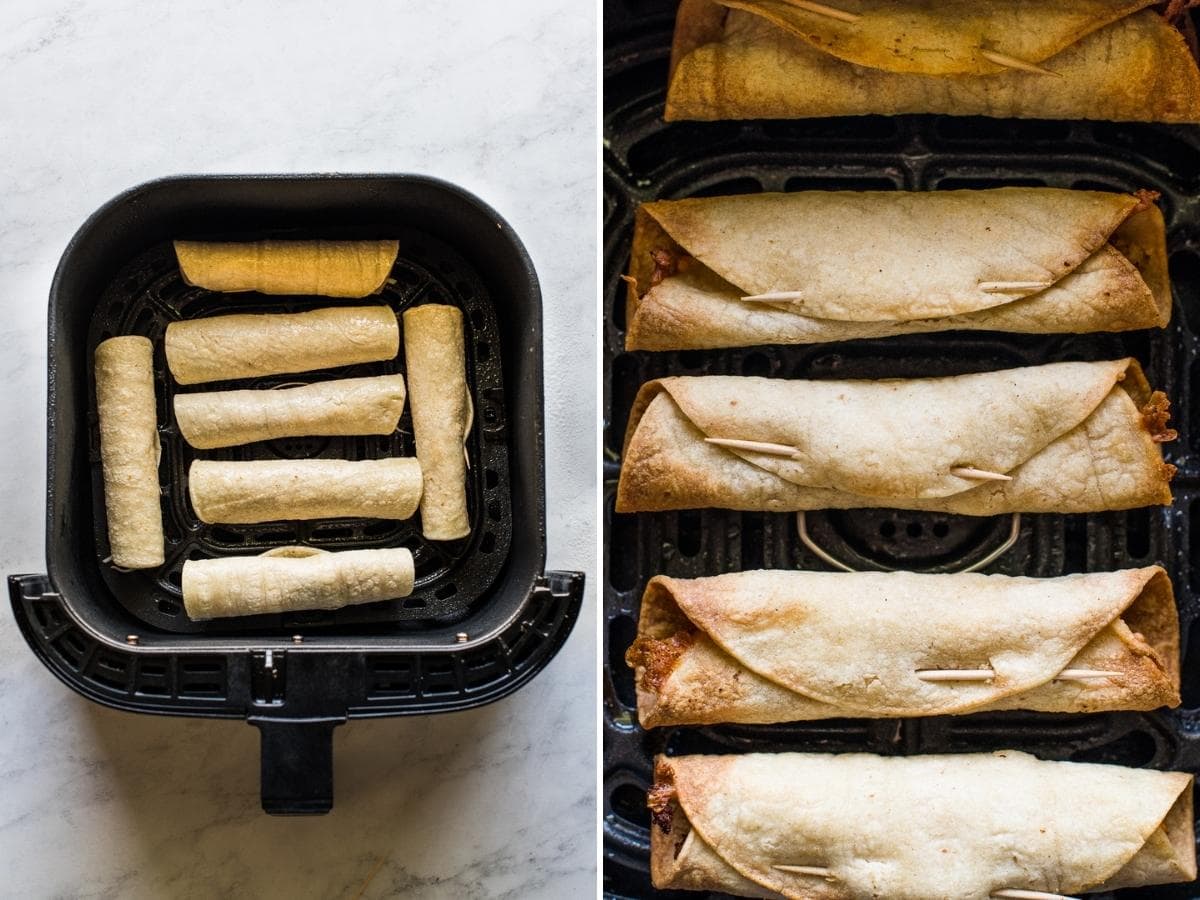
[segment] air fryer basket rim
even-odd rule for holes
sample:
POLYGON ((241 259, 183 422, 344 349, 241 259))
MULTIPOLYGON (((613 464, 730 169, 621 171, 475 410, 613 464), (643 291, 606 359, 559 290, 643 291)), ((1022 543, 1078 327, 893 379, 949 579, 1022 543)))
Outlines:
MULTIPOLYGON (((280 173, 166 175, 126 188, 90 214, 69 241, 57 267, 50 289, 48 418, 47 473, 53 473, 60 444, 55 417, 60 393, 53 351, 60 338, 54 309, 61 300, 79 255, 96 236, 96 230, 112 215, 151 200, 163 191, 209 185, 221 189, 250 184, 304 188, 310 185, 361 185, 423 192, 461 207, 493 225, 526 282, 520 286, 538 351, 522 362, 530 365, 536 386, 536 426, 522 431, 520 453, 534 455, 539 477, 535 500, 526 513, 534 516, 533 530, 513 537, 518 540, 526 537, 536 540, 537 566, 527 566, 527 595, 545 564, 544 450, 542 419, 544 408, 542 380, 540 287, 534 266, 522 242, 504 218, 475 194, 447 181, 429 175, 400 173, 326 173, 304 174, 280 173)), ((408 646, 428 652, 452 652, 465 646, 447 641, 461 629, 468 633, 468 647, 493 639, 521 615, 521 603, 513 602, 503 618, 492 617, 485 628, 470 627, 478 615, 461 622, 402 635, 399 639, 408 646)), ((47 479, 48 516, 46 548, 48 572, 54 585, 62 585, 59 575, 64 564, 58 543, 54 539, 57 512, 54 477, 47 479)), ((395 635, 328 636, 314 635, 311 642, 329 650, 395 646, 395 635)), ((237 651, 278 645, 287 637, 206 636, 205 649, 237 651)), ((143 626, 135 629, 143 636, 139 648, 144 652, 172 652, 188 647, 189 635, 153 635, 143 626)), ((118 647, 124 635, 93 627, 99 639, 118 647)), ((493 590, 497 590, 511 579, 511 566, 506 563, 493 590)), ((220 196, 217 205, 236 203, 236 198, 220 196)), ((492 604, 485 600, 480 607, 485 613, 492 604)), ((436 235, 437 222, 429 228, 436 235)), ((509 386, 514 395, 519 386, 509 386)), ((71 596, 63 596, 69 605, 71 596)))

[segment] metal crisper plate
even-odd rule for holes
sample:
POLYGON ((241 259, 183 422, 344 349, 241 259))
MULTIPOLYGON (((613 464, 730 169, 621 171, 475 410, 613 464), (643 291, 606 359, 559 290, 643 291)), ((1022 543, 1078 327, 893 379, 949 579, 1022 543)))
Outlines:
MULTIPOLYGON (((606 554, 605 565, 604 792, 605 892, 612 898, 700 895, 653 892, 648 875, 649 820, 644 804, 654 754, 796 750, 906 754, 1018 748, 1045 757, 1200 771, 1200 638, 1189 640, 1200 619, 1200 153, 1200 129, 1102 123, 914 117, 664 124, 661 119, 674 3, 612 0, 605 11, 605 370, 606 554), (645 380, 669 374, 737 374, 797 378, 934 376, 1068 360, 1134 355, 1145 365, 1152 384, 1169 392, 1180 439, 1164 448, 1177 468, 1174 507, 1079 516, 1025 515, 1017 544, 985 571, 1041 576, 1163 563, 1174 580, 1183 634, 1183 707, 1174 711, 1080 715, 1005 713, 909 720, 836 720, 773 726, 722 726, 641 730, 636 723, 633 678, 622 657, 634 636, 641 590, 654 573, 691 577, 755 568, 828 569, 798 539, 794 515, 708 510, 617 516, 612 508, 623 436, 633 395, 645 380), (623 351, 624 285, 635 207, 648 199, 813 189, 932 189, 1034 185, 1127 191, 1149 188, 1162 192, 1176 302, 1171 326, 1162 332, 1050 337, 951 333, 804 347, 656 353, 623 351)), ((1010 521, 883 510, 809 513, 810 533, 823 548, 858 568, 895 567, 935 571, 962 568, 1003 541, 1010 521)), ((1099 898, 1193 898, 1194 884, 1095 894, 1099 898)))
POLYGON ((96 552, 102 573, 115 598, 140 620, 168 631, 215 633, 265 629, 286 630, 380 622, 444 620, 463 616, 472 599, 481 596, 494 581, 507 555, 512 531, 505 410, 496 314, 485 286, 470 264, 445 243, 413 229, 396 229, 401 251, 382 293, 358 300, 215 293, 184 283, 170 244, 162 244, 144 253, 120 271, 99 300, 89 328, 87 359, 92 360, 98 343, 116 334, 143 334, 154 341, 155 378, 163 456, 161 470, 167 562, 155 570, 124 573, 102 562, 109 556, 93 379, 89 376, 89 428, 96 552), (198 519, 187 498, 187 470, 195 458, 230 460, 308 458, 367 459, 415 455, 408 404, 395 433, 385 436, 288 438, 216 450, 194 451, 181 436, 172 411, 175 393, 281 386, 404 372, 403 351, 393 360, 315 372, 225 381, 180 388, 167 370, 162 339, 169 322, 222 314, 296 312, 332 306, 386 304, 398 312, 424 302, 450 303, 464 310, 469 383, 478 418, 469 438, 468 508, 472 526, 469 538, 451 542, 428 542, 421 536, 419 515, 407 520, 342 519, 236 525, 207 525, 198 519), (333 550, 404 546, 413 550, 417 577, 415 591, 407 598, 334 610, 193 622, 184 614, 180 587, 182 564, 188 559, 258 554, 277 546, 300 544, 333 550))

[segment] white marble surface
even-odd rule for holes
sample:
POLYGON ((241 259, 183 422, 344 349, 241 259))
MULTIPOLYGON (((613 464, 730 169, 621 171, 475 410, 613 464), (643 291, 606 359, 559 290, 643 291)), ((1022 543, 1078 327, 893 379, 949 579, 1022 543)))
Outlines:
MULTIPOLYGON (((545 295, 548 564, 594 571, 595 33, 594 4, 574 0, 317 2, 6 0, 0 6, 0 416, 0 573, 44 571, 44 435, 46 301, 53 268, 70 235, 90 212, 120 190, 159 175, 190 172, 412 171, 458 182, 496 207, 522 236, 537 266, 545 295)), ((136 716, 102 709, 67 690, 28 652, 7 611, 0 613, 0 896, 28 898, 305 897, 558 898, 594 895, 595 595, 591 584, 580 626, 551 666, 518 694, 487 708, 446 717, 351 723, 335 736, 336 808, 327 818, 274 819, 259 812, 257 732, 245 724, 136 716)))

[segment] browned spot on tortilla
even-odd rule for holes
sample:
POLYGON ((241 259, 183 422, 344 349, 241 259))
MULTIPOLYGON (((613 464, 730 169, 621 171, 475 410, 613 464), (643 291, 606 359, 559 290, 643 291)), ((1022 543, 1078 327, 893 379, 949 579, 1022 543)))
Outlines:
POLYGON ((651 813, 652 821, 666 834, 670 833, 673 816, 675 798, 676 794, 673 779, 673 773, 670 767, 660 760, 656 763, 654 775, 655 779, 647 794, 647 806, 651 813))
POLYGON ((1140 410, 1143 422, 1151 434, 1152 440, 1158 443, 1165 443, 1175 440, 1178 436, 1178 431, 1166 426, 1170 418, 1170 402, 1165 393, 1161 391, 1154 391, 1147 402, 1140 410))
POLYGON ((694 643, 695 635, 694 629, 680 629, 668 637, 662 638, 639 637, 630 647, 625 656, 626 663, 632 668, 642 667, 641 687, 655 692, 659 691, 685 651, 694 643))

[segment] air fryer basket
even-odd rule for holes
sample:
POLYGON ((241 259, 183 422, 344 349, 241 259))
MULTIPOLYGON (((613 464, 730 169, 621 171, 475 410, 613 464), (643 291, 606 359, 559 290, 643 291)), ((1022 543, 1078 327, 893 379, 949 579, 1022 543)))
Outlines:
MULTIPOLYGON (((1189 639, 1200 618, 1200 169, 1200 131, 1194 128, 1055 121, 1017 121, 918 116, 758 122, 666 123, 661 121, 674 3, 614 0, 605 4, 605 368, 604 383, 606 490, 604 741, 603 799, 606 897, 699 896, 651 889, 648 870, 649 820, 644 801, 655 754, 797 750, 894 754, 1024 749, 1043 757, 1200 771, 1200 647, 1189 639), (1167 390, 1180 439, 1164 446, 1168 460, 1178 466, 1173 508, 1072 516, 1023 516, 1017 543, 984 571, 1041 576, 1163 563, 1174 580, 1183 629, 1183 707, 1170 712, 1067 715, 1015 712, 904 720, 832 720, 772 726, 679 727, 641 731, 636 722, 634 684, 622 656, 634 637, 641 590, 654 573, 690 577, 756 568, 829 569, 799 538, 794 515, 711 510, 617 516, 612 509, 622 441, 633 397, 642 381, 668 374, 736 374, 807 378, 945 375, 1064 360, 1113 358, 1132 354, 1145 365, 1152 385, 1167 390), (1162 192, 1176 302, 1172 323, 1165 332, 1043 337, 982 333, 949 333, 827 345, 656 353, 624 351, 624 285, 635 207, 648 199, 810 189, 946 189, 1038 185, 1130 191, 1147 187, 1162 192)), ((857 568, 891 567, 935 571, 962 569, 1005 541, 1009 518, 981 519, 887 510, 809 512, 808 530, 819 547, 857 568)), ((1196 897, 1196 885, 1175 885, 1089 896, 1176 898, 1196 897)))
MULTIPOLYGON (((505 221, 476 198, 444 182, 413 176, 231 176, 171 178, 143 185, 112 200, 85 223, 62 256, 50 298, 47 575, 11 576, 10 593, 20 627, 37 655, 70 686, 98 702, 138 712, 246 718, 262 730, 263 806, 271 813, 327 812, 332 802, 331 729, 348 718, 464 710, 501 697, 528 681, 558 651, 578 615, 583 583, 579 573, 545 572, 540 295, 532 263, 505 221), (457 542, 425 542, 417 519, 401 522, 345 519, 243 526, 210 526, 198 521, 186 498, 186 472, 193 457, 243 459, 315 456, 358 459, 414 454, 408 412, 392 436, 286 439, 196 454, 180 436, 172 412, 176 386, 166 368, 161 339, 169 321, 225 312, 296 311, 330 305, 386 303, 398 312, 420 302, 453 303, 464 310, 468 379, 477 418, 468 441, 470 536, 457 542), (329 549, 405 546, 415 553, 417 584, 410 598, 331 611, 191 622, 182 611, 179 570, 186 559, 252 553, 297 542, 329 549), (160 569, 125 573, 109 565, 91 361, 96 344, 111 335, 133 333, 154 339, 167 562, 160 569), (183 283, 169 245, 172 238, 222 239, 397 237, 400 256, 381 295, 363 300, 214 294, 183 283)), ((403 372, 403 359, 324 372, 224 382, 219 387, 269 387, 336 377, 403 372)))

